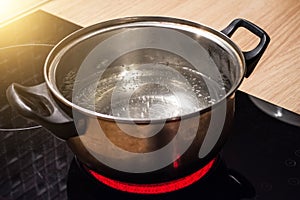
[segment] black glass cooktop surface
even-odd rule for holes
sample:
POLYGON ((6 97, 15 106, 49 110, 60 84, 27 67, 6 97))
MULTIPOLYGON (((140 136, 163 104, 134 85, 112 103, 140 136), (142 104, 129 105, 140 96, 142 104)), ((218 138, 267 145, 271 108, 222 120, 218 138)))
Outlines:
MULTIPOLYGON (((182 199, 181 195, 203 199, 242 199, 265 200, 300 200, 300 128, 280 121, 266 114, 260 110, 250 101, 249 96, 241 91, 236 92, 236 108, 235 123, 233 128, 232 135, 220 153, 219 164, 215 173, 207 177, 207 181, 196 183, 181 193, 177 193, 169 196, 165 195, 153 199, 182 199), (233 175, 237 180, 230 176, 226 176, 227 173, 233 175), (243 187, 239 185, 239 181, 244 183, 243 187)), ((111 189, 95 183, 93 179, 87 175, 77 163, 72 153, 63 141, 59 140, 41 126, 25 130, 0 130, 0 199, 106 199, 104 192, 118 199, 128 199, 126 195, 120 194, 111 189)), ((32 43, 39 44, 55 44, 68 34, 81 27, 41 11, 38 11, 1 29, 0 49, 7 46, 32 43)), ((1 72, 0 79, 5 80, 6 74, 1 72)), ((0 114, 4 115, 1 111, 6 105, 1 105, 0 114)), ((0 98, 5 98, 5 94, 0 94, 0 98)), ((139 199, 152 199, 148 196, 139 199)), ((5 99, 1 99, 1 103, 5 103, 5 99)), ((2 119, 6 117, 1 115, 2 119)))

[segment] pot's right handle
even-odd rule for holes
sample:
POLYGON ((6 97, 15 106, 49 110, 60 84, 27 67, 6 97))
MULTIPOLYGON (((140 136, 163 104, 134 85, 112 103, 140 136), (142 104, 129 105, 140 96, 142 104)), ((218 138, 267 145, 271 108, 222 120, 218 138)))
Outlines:
POLYGON ((71 137, 77 136, 78 135, 72 118, 65 113, 59 106, 55 101, 51 95, 47 87, 46 82, 39 85, 28 87, 26 87, 16 83, 12 83, 8 88, 6 92, 7 99, 11 107, 17 111, 22 116, 31 120, 35 121, 44 127, 49 130, 56 136, 61 139, 66 140, 71 137))
POLYGON ((244 27, 245 28, 260 38, 260 41, 258 45, 252 50, 247 52, 243 52, 246 64, 247 69, 246 70, 245 77, 249 77, 252 72, 266 49, 270 41, 270 38, 266 32, 259 27, 252 23, 244 19, 236 19, 230 23, 225 29, 221 31, 229 37, 231 37, 234 32, 240 27, 244 27))

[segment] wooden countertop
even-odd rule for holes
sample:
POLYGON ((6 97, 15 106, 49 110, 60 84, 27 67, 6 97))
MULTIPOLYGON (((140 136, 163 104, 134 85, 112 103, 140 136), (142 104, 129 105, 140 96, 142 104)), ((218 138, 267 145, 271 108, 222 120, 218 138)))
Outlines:
MULTIPOLYGON (((242 1, 230 0, 225 1, 199 0, 128 0, 124 1, 116 0, 107 1, 103 0, 54 0, 40 7, 45 11, 85 27, 99 22, 119 17, 141 15, 149 15, 168 16, 186 19, 207 25, 217 30, 221 30, 229 24, 234 18, 244 18, 251 21, 265 30, 271 36, 271 41, 269 46, 255 70, 249 78, 245 79, 239 90, 243 91, 294 112, 300 114, 300 7, 300 0, 246 0, 242 1)), ((236 32, 232 39, 244 50, 250 49, 257 44, 258 39, 244 30, 236 32)))

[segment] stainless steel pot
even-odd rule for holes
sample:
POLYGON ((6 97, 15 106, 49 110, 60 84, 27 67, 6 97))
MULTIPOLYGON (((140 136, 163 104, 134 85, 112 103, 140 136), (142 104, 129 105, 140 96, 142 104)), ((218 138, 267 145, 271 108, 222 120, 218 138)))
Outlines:
POLYGON ((28 88, 17 84, 12 84, 7 91, 8 100, 23 116, 34 120, 51 131, 58 137, 65 140, 78 159, 85 165, 106 177, 132 183, 158 183, 175 180, 193 173, 204 166, 217 156, 229 134, 234 115, 234 94, 244 77, 250 75, 269 43, 269 36, 260 28, 245 19, 236 19, 221 32, 197 23, 180 19, 161 17, 128 17, 100 23, 77 31, 60 42, 50 53, 44 67, 45 84, 28 88), (229 37, 240 27, 244 27, 261 39, 257 47, 248 52, 241 51, 229 37))

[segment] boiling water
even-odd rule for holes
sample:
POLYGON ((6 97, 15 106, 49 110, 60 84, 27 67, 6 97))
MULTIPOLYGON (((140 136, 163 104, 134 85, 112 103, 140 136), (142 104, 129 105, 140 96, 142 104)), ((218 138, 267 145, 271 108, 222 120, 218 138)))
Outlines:
POLYGON ((118 66, 106 69, 104 72, 95 73, 83 79, 74 81, 76 73, 71 71, 65 78, 65 83, 61 89, 63 95, 72 102, 84 108, 103 114, 121 118, 140 119, 163 119, 181 116, 195 112, 210 106, 222 98, 226 95, 225 87, 206 77, 194 69, 184 66, 166 63, 158 63, 154 64, 135 64, 118 66))

